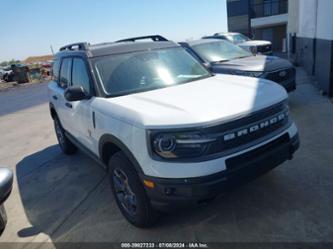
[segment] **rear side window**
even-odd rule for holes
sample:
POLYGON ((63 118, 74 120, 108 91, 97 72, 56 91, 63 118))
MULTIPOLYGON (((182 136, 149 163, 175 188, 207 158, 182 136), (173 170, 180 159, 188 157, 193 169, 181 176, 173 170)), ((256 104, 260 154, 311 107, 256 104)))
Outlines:
POLYGON ((82 86, 83 88, 87 94, 91 94, 91 90, 90 81, 86 66, 84 61, 80 58, 74 58, 73 61, 72 80, 72 85, 75 86, 82 86))
POLYGON ((58 82, 59 78, 60 62, 60 60, 58 59, 54 61, 52 70, 53 80, 58 82))
POLYGON ((72 58, 66 58, 62 60, 61 68, 60 73, 60 81, 59 83, 60 87, 65 88, 67 88, 70 83, 71 75, 72 58))

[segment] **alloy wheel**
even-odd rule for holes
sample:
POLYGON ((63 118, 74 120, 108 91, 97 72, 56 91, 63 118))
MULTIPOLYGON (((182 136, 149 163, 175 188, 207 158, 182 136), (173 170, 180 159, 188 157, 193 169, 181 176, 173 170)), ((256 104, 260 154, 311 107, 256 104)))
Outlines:
POLYGON ((130 187, 128 178, 124 171, 118 168, 115 168, 113 172, 113 180, 116 197, 123 208, 129 215, 133 216, 136 214, 137 206, 137 201, 136 196, 130 187))

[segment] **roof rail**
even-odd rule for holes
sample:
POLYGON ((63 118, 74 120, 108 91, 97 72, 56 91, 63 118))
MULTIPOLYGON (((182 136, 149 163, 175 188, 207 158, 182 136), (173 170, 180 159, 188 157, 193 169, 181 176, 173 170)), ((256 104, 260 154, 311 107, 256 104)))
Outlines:
POLYGON ((135 37, 124 39, 116 41, 117 43, 124 42, 134 42, 138 40, 150 39, 155 42, 156 41, 169 41, 166 38, 160 35, 148 35, 150 36, 145 36, 135 37))
POLYGON ((86 42, 79 42, 81 43, 77 43, 69 44, 60 48, 59 51, 70 50, 88 50, 89 44, 86 42))

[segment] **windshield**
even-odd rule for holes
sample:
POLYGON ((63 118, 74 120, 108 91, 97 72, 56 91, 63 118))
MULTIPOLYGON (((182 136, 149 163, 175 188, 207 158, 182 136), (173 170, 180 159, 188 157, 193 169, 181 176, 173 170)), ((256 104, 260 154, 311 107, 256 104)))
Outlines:
POLYGON ((228 40, 229 40, 236 44, 248 41, 250 40, 249 38, 241 34, 237 34, 235 35, 227 35, 228 40))
POLYGON ((175 47, 177 48, 172 48, 155 50, 121 54, 99 57, 94 59, 94 66, 100 81, 103 85, 106 92, 109 96, 116 96, 155 89, 184 83, 207 77, 211 75, 206 69, 182 48, 175 47))
POLYGON ((227 41, 220 40, 222 41, 218 41, 196 45, 192 47, 195 52, 201 57, 205 60, 209 62, 221 62, 244 57, 252 56, 252 54, 237 46, 227 41))

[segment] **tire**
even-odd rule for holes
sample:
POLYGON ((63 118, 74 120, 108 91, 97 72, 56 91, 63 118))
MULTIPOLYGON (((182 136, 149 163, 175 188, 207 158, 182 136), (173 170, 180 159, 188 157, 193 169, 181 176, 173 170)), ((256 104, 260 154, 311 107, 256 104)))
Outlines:
POLYGON ((4 204, 0 205, 0 235, 2 234, 5 228, 7 221, 7 216, 6 211, 4 207, 4 204))
POLYGON ((58 142, 60 147, 63 152, 64 153, 68 155, 73 154, 77 151, 77 147, 66 137, 65 132, 57 116, 55 117, 54 118, 54 125, 57 138, 58 142))
POLYGON ((152 225, 156 222, 158 215, 156 211, 152 209, 150 201, 146 193, 138 175, 132 164, 122 152, 118 152, 113 155, 109 161, 109 175, 111 187, 113 193, 117 203, 118 207, 125 218, 132 224, 137 227, 142 227, 140 228, 148 227, 152 225))

